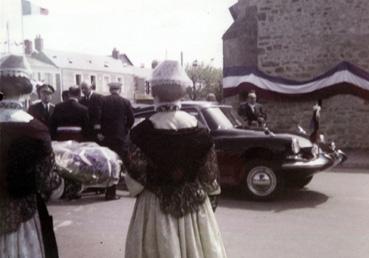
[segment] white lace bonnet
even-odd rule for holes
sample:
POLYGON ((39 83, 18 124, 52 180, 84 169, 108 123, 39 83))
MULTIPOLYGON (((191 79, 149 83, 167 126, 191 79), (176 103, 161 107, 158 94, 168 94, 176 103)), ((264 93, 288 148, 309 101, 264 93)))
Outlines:
POLYGON ((151 76, 150 83, 153 89, 153 93, 157 95, 161 101, 174 101, 179 99, 183 97, 186 93, 186 89, 192 85, 192 82, 188 76, 185 71, 181 66, 178 61, 170 60, 165 60, 160 63, 153 71, 151 76))
POLYGON ((10 54, 0 58, 0 78, 1 76, 5 76, 24 77, 30 79, 31 75, 31 70, 27 60, 26 60, 25 56, 21 55, 18 55, 10 54))

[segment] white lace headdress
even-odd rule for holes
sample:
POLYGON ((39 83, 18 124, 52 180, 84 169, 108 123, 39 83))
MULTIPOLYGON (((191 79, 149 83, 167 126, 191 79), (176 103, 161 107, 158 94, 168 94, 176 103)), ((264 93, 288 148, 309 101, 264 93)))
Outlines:
POLYGON ((158 65, 153 72, 150 81, 153 91, 154 97, 158 97, 161 102, 170 102, 175 101, 181 99, 185 95, 187 87, 191 87, 192 82, 188 76, 185 71, 177 61, 169 60, 165 60, 158 65))
POLYGON ((30 78, 31 76, 31 70, 27 60, 26 60, 25 56, 21 55, 16 55, 10 54, 0 58, 0 76, 9 76, 30 78))

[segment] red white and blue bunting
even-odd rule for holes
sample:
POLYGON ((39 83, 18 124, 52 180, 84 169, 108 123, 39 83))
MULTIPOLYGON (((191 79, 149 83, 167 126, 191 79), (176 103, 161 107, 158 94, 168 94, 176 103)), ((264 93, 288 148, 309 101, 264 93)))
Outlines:
POLYGON ((369 99, 369 73, 347 62, 342 62, 334 68, 327 72, 311 80, 303 82, 295 81, 268 75, 256 69, 241 67, 224 68, 223 75, 223 91, 224 97, 228 97, 236 95, 242 92, 254 90, 260 96, 271 99, 282 99, 295 100, 308 99, 313 100, 326 98, 340 94, 350 94, 358 96, 365 99, 369 99))

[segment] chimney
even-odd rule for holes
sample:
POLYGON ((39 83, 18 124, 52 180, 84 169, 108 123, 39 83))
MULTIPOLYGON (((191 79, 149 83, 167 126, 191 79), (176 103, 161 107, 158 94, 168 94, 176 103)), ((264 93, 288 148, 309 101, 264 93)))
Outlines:
POLYGON ((112 57, 115 59, 119 59, 119 52, 115 47, 112 52, 112 57))
POLYGON ((35 48, 38 52, 42 52, 44 48, 44 44, 43 40, 40 35, 38 35, 35 40, 35 48))
POLYGON ((24 39, 25 53, 27 55, 31 55, 33 51, 33 44, 31 40, 26 39, 25 41, 24 39))
POLYGON ((123 54, 119 54, 119 58, 121 61, 125 61, 125 55, 123 54))
POLYGON ((153 60, 151 64, 151 68, 154 69, 156 68, 159 62, 157 60, 153 60))

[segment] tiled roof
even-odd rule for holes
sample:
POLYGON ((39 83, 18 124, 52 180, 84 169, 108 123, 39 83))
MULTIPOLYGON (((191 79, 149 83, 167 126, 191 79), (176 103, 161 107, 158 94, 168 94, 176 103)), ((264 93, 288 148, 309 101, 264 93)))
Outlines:
POLYGON ((30 64, 32 70, 34 67, 41 68, 45 68, 50 69, 57 70, 59 69, 55 66, 46 62, 39 60, 39 59, 32 56, 28 56, 28 54, 26 57, 29 64, 30 64))
POLYGON ((43 51, 52 62, 58 67, 64 69, 88 70, 89 71, 103 71, 117 73, 123 73, 125 65, 119 60, 115 59, 110 56, 102 56, 85 54, 69 52, 50 50, 45 50, 43 51))

